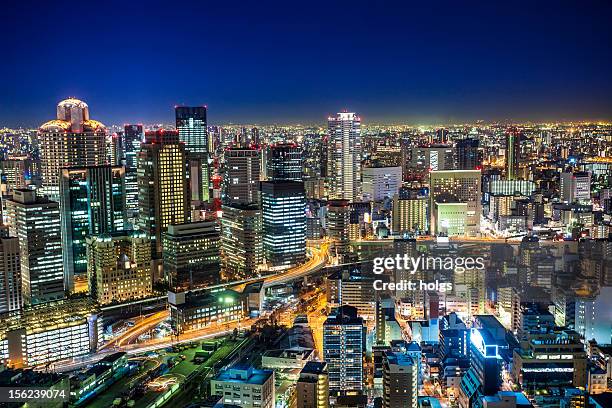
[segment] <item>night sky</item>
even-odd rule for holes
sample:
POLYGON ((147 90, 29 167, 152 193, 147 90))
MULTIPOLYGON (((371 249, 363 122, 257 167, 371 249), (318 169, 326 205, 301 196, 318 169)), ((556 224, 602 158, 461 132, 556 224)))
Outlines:
POLYGON ((55 116, 55 103, 70 95, 87 101, 92 117, 107 124, 172 122, 174 104, 209 105, 209 123, 323 123, 327 115, 345 108, 360 113, 365 122, 448 123, 479 119, 489 120, 612 119, 612 7, 604 2, 536 2, 500 4, 440 0, 433 6, 384 1, 317 2, 213 1, 176 1, 139 3, 126 0, 120 2, 60 1, 5 1, 0 12, 1 57, 0 66, 0 126, 35 126, 55 116))

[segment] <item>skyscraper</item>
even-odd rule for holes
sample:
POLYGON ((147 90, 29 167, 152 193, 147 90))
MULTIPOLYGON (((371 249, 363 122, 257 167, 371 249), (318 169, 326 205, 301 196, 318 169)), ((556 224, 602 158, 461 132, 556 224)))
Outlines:
POLYGON ((21 309, 23 303, 22 292, 21 270, 19 240, 17 237, 10 237, 6 227, 0 227, 0 313, 8 312, 21 309))
POLYGON ((418 408, 418 366, 410 355, 397 352, 387 351, 384 356, 383 363, 383 408, 418 408))
POLYGON ((363 319, 357 316, 357 308, 350 306, 342 306, 333 310, 323 325, 323 357, 328 366, 330 393, 338 394, 342 392, 361 391, 364 387, 364 356, 366 345, 366 331, 363 319))
POLYGON ((306 255, 306 224, 304 182, 288 181, 267 181, 261 183, 263 242, 264 257, 269 267, 276 269, 283 269, 303 262, 306 255))
POLYGON ((38 136, 40 147, 42 180, 43 184, 43 192, 53 199, 59 199, 59 184, 61 175, 60 168, 65 167, 95 166, 104 164, 107 160, 106 153, 106 136, 107 132, 105 126, 100 122, 90 119, 88 105, 84 102, 77 99, 70 98, 60 102, 57 106, 57 119, 49 121, 41 125, 38 131, 38 136))
POLYGON ((342 255, 348 252, 350 243, 349 234, 350 212, 350 204, 348 200, 329 200, 327 206, 326 223, 327 235, 333 241, 330 247, 330 251, 338 255, 342 255))
POLYGON ((505 152, 506 180, 513 180, 517 179, 519 174, 520 146, 520 142, 521 136, 520 132, 516 129, 509 129, 506 134, 506 148, 505 152))
POLYGON ((167 232, 163 234, 163 252, 164 270, 167 275, 170 286, 173 290, 178 291, 204 287, 218 283, 220 276, 220 227, 218 219, 180 224, 169 225, 167 232))
POLYGON ((88 275, 90 279, 89 286, 90 296, 102 305, 117 302, 123 302, 148 296, 152 293, 152 284, 150 240, 143 231, 122 231, 121 232, 107 233, 86 237, 88 275))
POLYGON ((123 139, 124 137, 124 155, 126 200, 127 216, 131 223, 134 223, 138 213, 138 192, 137 169, 137 159, 141 144, 144 140, 144 134, 143 125, 139 124, 126 124, 124 127, 123 139))
POLYGON ((162 234, 172 224, 180 224, 189 221, 190 211, 190 198, 187 177, 186 154, 184 143, 180 142, 178 132, 172 131, 159 130, 154 132, 147 132, 138 157, 139 212, 138 223, 139 228, 147 233, 151 240, 153 259, 160 259, 162 254, 162 234))
POLYGON ((351 201, 360 201, 362 192, 361 189, 361 166, 362 154, 361 131, 360 127, 361 123, 361 119, 354 113, 342 112, 333 117, 328 117, 328 131, 329 135, 328 146, 328 161, 329 195, 330 199, 345 199, 351 201))
POLYGON ((282 143, 268 146, 266 158, 266 179, 270 181, 292 181, 301 182, 303 179, 303 151, 302 147, 294 143, 282 143))
POLYGON ((222 205, 221 232, 221 240, 223 275, 226 280, 235 280, 257 276, 259 266, 263 260, 263 255, 261 233, 261 211, 257 205, 233 204, 235 205, 222 205))
POLYGON ((79 291, 86 288, 85 282, 87 274, 87 257, 85 240, 87 236, 124 230, 127 220, 125 197, 125 168, 121 166, 106 166, 65 168, 61 170, 62 177, 60 181, 60 197, 64 274, 64 280, 68 291, 79 291))
MULTIPOLYGON (((454 170, 449 171, 434 171, 430 172, 430 194, 431 230, 436 234, 440 233, 437 226, 450 223, 450 218, 445 221, 435 209, 439 207, 445 207, 447 214, 456 214, 461 213, 460 217, 464 220, 463 225, 464 233, 471 236, 478 234, 480 230, 480 218, 482 210, 481 199, 481 170, 454 170), (460 210, 454 209, 450 207, 459 207, 455 204, 465 204, 460 210), (449 204, 440 206, 437 204, 449 204)), ((453 222, 459 220, 455 220, 453 215, 453 222)))
POLYGON ((209 167, 209 152, 207 122, 207 106, 191 107, 178 106, 175 108, 176 126, 181 141, 185 143, 187 154, 190 178, 191 199, 194 201, 209 201, 210 182, 209 167))
POLYGON ((41 197, 37 197, 34 191, 25 189, 16 189, 12 198, 6 201, 7 217, 10 235, 15 236, 19 238, 21 265, 21 274, 24 304, 29 305, 53 301, 64 297, 64 279, 62 259, 61 232, 59 203, 41 197))
POLYGON ((457 141, 455 148, 456 152, 456 169, 461 170, 471 170, 480 169, 482 165, 482 154, 479 150, 479 139, 467 138, 457 141))
POLYGON ((392 198, 398 191, 401 186, 402 180, 402 167, 376 167, 367 167, 363 168, 363 181, 362 185, 363 191, 363 197, 365 201, 382 201, 386 198, 392 198))
POLYGON ((560 197, 562 201, 569 203, 579 202, 588 203, 591 201, 591 172, 562 172, 560 178, 560 197))
POLYGON ((223 203, 228 204, 248 204, 255 203, 259 204, 259 185, 261 168, 260 163, 261 158, 259 150, 252 148, 233 148, 225 150, 224 155, 225 166, 223 203))

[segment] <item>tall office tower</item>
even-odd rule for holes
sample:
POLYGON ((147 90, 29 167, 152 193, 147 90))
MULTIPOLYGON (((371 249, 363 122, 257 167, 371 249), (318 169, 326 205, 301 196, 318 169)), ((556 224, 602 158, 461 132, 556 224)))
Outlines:
POLYGON ((32 160, 25 156, 21 156, 19 157, 10 157, 5 160, 0 160, 0 195, 5 196, 10 195, 14 189, 21 188, 26 188, 27 184, 35 170, 35 166, 32 160))
POLYGON ((335 307, 345 305, 354 306, 357 310, 358 316, 369 321, 375 319, 376 311, 376 293, 373 282, 374 280, 372 276, 362 275, 360 270, 349 267, 335 272, 329 275, 326 280, 327 290, 327 299, 329 307, 335 307))
POLYGON ((169 225, 188 222, 190 214, 190 198, 187 175, 185 144, 179 141, 178 132, 172 131, 159 130, 154 132, 147 132, 138 157, 139 214, 138 221, 139 228, 147 233, 151 240, 153 259, 160 259, 162 254, 162 233, 166 231, 169 225))
POLYGON ((591 201, 591 172, 562 172, 560 179, 560 184, 561 200, 568 203, 580 202, 587 203, 591 201))
POLYGON ((458 404, 460 408, 470 408, 476 406, 481 401, 483 396, 495 395, 499 391, 501 383, 501 367, 502 361, 499 352, 499 346, 491 333, 486 329, 480 329, 472 328, 470 331, 470 367, 461 379, 459 389, 458 404))
POLYGON ((145 232, 139 231, 122 231, 86 237, 87 257, 87 265, 89 280, 89 295, 100 304, 119 303, 152 295, 152 282, 150 241, 145 232))
POLYGON ((192 201, 202 201, 207 202, 209 199, 210 184, 209 163, 209 149, 207 123, 207 110, 206 106, 192 107, 177 106, 175 109, 176 123, 176 128, 179 134, 180 140, 185 143, 185 147, 187 151, 188 157, 190 179, 191 197, 192 201))
POLYGON ((360 127, 361 123, 361 119, 354 113, 342 112, 333 117, 328 117, 328 131, 329 135, 328 146, 328 166, 329 188, 329 197, 332 199, 345 199, 351 201, 361 201, 362 197, 361 186, 361 166, 362 154, 361 131, 360 127))
POLYGON ((296 386, 296 400, 297 408, 329 408, 329 381, 327 369, 327 365, 325 362, 309 361, 305 365, 301 371, 296 386))
POLYGON ((346 254, 349 250, 350 239, 349 238, 350 208, 350 202, 347 200, 330 200, 327 205, 326 224, 327 235, 332 241, 330 248, 331 253, 334 253, 339 256, 346 254))
POLYGON ((427 206, 427 197, 422 195, 407 196, 400 192, 394 196, 393 200, 392 215, 392 232, 397 235, 414 234, 418 235, 427 233, 429 229, 427 206))
POLYGON ((258 267, 263 262, 261 211, 257 205, 223 205, 221 223, 221 241, 223 276, 224 280, 237 280, 241 278, 250 278, 258 275, 258 267))
POLYGON ((481 200, 481 170, 452 170, 450 171, 431 171, 429 180, 430 194, 431 230, 436 234, 443 232, 440 227, 447 228, 455 228, 457 222, 463 220, 464 233, 469 236, 475 236, 480 232, 481 200), (459 209, 455 208, 458 204, 465 204, 459 209), (439 206, 441 211, 435 211, 439 206), (444 206, 438 204, 451 204, 444 206))
POLYGON ((441 144, 445 144, 449 142, 449 133, 448 129, 442 128, 436 130, 436 137, 435 142, 441 144))
POLYGON ((365 201, 380 201, 392 198, 398 191, 402 183, 402 168, 398 166, 399 167, 366 167, 362 169, 362 181, 363 197, 365 201))
POLYGON ((267 181, 261 183, 263 243, 264 257, 268 266, 273 269, 284 269, 302 263, 306 256, 306 207, 304 187, 304 182, 288 181, 267 181))
POLYGON ((181 291, 204 287, 219 283, 220 275, 220 226, 218 220, 169 225, 167 232, 163 234, 163 254, 164 270, 171 288, 175 291, 181 291))
POLYGON ((105 164, 106 160, 106 128, 102 123, 90 119, 88 105, 84 102, 77 99, 70 98, 60 102, 57 106, 57 119, 49 121, 41 125, 38 131, 38 136, 41 160, 41 171, 43 186, 43 192, 51 198, 57 200, 59 196, 59 186, 61 174, 60 168, 67 167, 95 166, 105 164))
POLYGON ((143 125, 139 124, 126 124, 124 128, 123 136, 124 140, 124 154, 126 202, 127 214, 130 221, 133 224, 138 214, 138 191, 137 168, 137 159, 141 144, 144 140, 144 134, 143 125))
POLYGON ((473 170, 482 168, 482 163, 483 159, 482 154, 479 150, 479 139, 465 138, 457 141, 455 148, 456 152, 456 169, 461 170, 473 170))
POLYGON ((384 356, 383 365, 383 408, 418 408, 418 366, 410 355, 397 352, 387 351, 384 356))
POLYGON ((259 149, 243 148, 233 148, 225 150, 224 154, 225 166, 223 203, 228 204, 244 204, 259 203, 260 160, 261 160, 259 149))
POLYGON ((519 175, 520 146, 521 133, 516 129, 509 129, 506 134, 505 164, 506 176, 506 180, 513 180, 518 179, 519 175))
POLYGON ((303 151, 302 147, 294 143, 284 143, 267 146, 265 169, 266 167, 266 179, 270 181, 294 181, 299 182, 303 181, 303 151))
POLYGON ((34 191, 25 189, 15 189, 12 199, 6 199, 6 212, 10 235, 19 238, 21 265, 21 274, 24 304, 31 305, 47 302, 63 298, 65 292, 62 259, 61 231, 59 203, 42 197, 37 197, 34 191))
POLYGON ((120 164, 125 161, 125 150, 123 132, 114 132, 111 136, 107 141, 107 163, 111 165, 116 165, 120 164))
POLYGON ((446 146, 432 145, 434 146, 416 147, 411 148, 411 153, 408 170, 414 169, 431 170, 451 170, 455 169, 455 162, 454 151, 450 146, 446 146))
POLYGON ((0 226, 0 313, 8 312, 21 309, 23 304, 21 272, 19 238, 15 237, 10 237, 8 233, 8 228, 0 226))
POLYGON ((346 305, 334 309, 323 325, 323 358, 328 367, 330 393, 337 394, 344 392, 359 391, 363 390, 365 377, 364 368, 364 355, 366 347, 366 328, 362 318, 358 317, 356 308, 346 305))
POLYGON ((223 405, 231 405, 245 407, 272 408, 275 407, 275 372, 272 370, 258 370, 252 367, 236 366, 232 367, 219 373, 215 378, 211 380, 211 395, 223 395, 223 405))
POLYGON ((107 166, 65 168, 61 170, 60 191, 60 203, 61 213, 64 278, 66 289, 70 292, 86 290, 87 259, 85 238, 90 235, 94 235, 124 230, 127 220, 125 197, 125 170, 123 166, 107 166))

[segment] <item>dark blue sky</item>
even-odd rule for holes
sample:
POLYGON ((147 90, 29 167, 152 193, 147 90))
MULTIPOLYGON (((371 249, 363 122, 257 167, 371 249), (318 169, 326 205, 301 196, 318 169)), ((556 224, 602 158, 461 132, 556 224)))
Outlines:
POLYGON ((54 116, 55 103, 68 96, 77 96, 89 104, 92 117, 108 123, 172 121, 174 104, 208 104, 210 123, 241 122, 262 123, 323 122, 327 114, 346 108, 360 112, 365 121, 450 122, 478 119, 612 119, 612 7, 603 2, 548 3, 530 2, 500 5, 484 2, 440 1, 430 7, 424 2, 357 1, 343 2, 190 1, 144 2, 84 1, 10 1, 0 12, 1 58, 0 67, 0 125, 35 125, 54 116))

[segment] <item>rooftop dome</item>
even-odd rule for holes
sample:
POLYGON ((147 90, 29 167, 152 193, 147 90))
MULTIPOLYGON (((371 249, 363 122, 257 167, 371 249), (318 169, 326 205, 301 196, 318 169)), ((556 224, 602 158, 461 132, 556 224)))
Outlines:
POLYGON ((59 107, 66 108, 70 108, 74 107, 82 109, 88 108, 88 105, 84 102, 78 99, 74 98, 67 98, 67 99, 60 101, 57 106, 59 107))
POLYGON ((57 103, 57 119, 49 121, 40 126, 40 130, 44 131, 59 132, 75 132, 73 133, 105 131, 105 127, 101 122, 90 119, 88 105, 84 102, 75 98, 68 98, 57 103))

